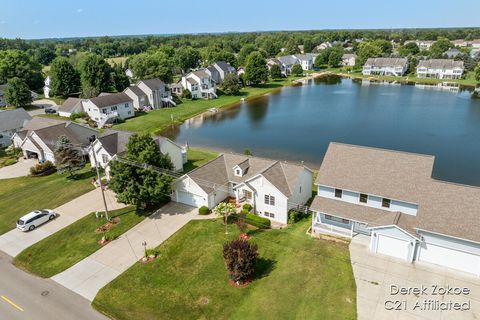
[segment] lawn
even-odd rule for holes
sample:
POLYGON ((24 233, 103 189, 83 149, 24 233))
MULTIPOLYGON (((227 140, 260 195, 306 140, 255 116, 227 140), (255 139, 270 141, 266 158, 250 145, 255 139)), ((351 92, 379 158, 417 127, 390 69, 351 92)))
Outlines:
MULTIPOLYGON (((94 212, 70 225, 24 250, 14 259, 14 264, 19 267, 32 273, 45 278, 50 277, 67 269, 96 251, 102 247, 98 243, 104 234, 95 232, 96 228, 101 226, 107 221, 104 219, 97 219, 94 212)), ((120 209, 110 212, 110 218, 118 217, 120 222, 112 227, 107 233, 114 238, 119 236, 143 220, 146 216, 150 215, 153 211, 137 211, 133 205, 125 208, 120 209)))
POLYGON ((356 287, 350 262, 348 245, 310 238, 305 232, 310 224, 310 219, 306 219, 285 230, 250 231, 251 240, 258 245, 260 257, 257 263, 254 281, 245 288, 235 288, 228 283, 228 277, 222 257, 222 243, 238 235, 237 227, 230 225, 229 235, 225 235, 225 228, 219 220, 195 220, 190 222, 159 247, 160 255, 156 261, 148 264, 138 263, 100 290, 93 302, 94 308, 115 319, 335 319, 356 319, 356 287))
POLYGON ((114 64, 121 65, 125 65, 125 63, 128 58, 129 57, 115 57, 111 58, 107 58, 106 60, 112 67, 114 64))
POLYGON ((47 208, 51 209, 59 206, 85 193, 94 189, 90 181, 94 175, 89 166, 79 172, 77 180, 66 179, 66 176, 56 173, 43 177, 24 177, 0 180, 0 235, 14 228, 16 222, 20 217, 33 210, 47 208))
POLYGON ((206 100, 202 99, 194 100, 187 100, 173 108, 164 108, 151 111, 147 113, 140 113, 136 118, 127 119, 125 123, 115 125, 114 129, 143 133, 159 134, 170 125, 175 124, 180 124, 187 119, 206 111, 211 108, 221 108, 230 106, 239 103, 242 98, 249 99, 260 96, 273 91, 278 90, 284 86, 291 84, 295 77, 291 77, 281 81, 275 81, 253 87, 247 87, 241 90, 240 94, 236 96, 220 95, 218 99, 206 100))
POLYGON ((203 165, 209 161, 219 155, 218 154, 218 153, 210 151, 198 149, 189 148, 188 153, 188 161, 184 166, 184 172, 188 172, 198 167, 203 165))
POLYGON ((7 155, 6 150, 7 149, 1 148, 0 151, 0 168, 6 166, 14 164, 18 161, 18 157, 22 156, 21 155, 21 153, 19 153, 12 155, 7 155))

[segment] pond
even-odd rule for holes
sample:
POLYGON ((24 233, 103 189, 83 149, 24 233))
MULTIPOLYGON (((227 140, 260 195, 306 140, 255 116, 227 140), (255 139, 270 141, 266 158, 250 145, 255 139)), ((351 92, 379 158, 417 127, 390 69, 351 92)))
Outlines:
POLYGON ((180 125, 166 130, 164 134, 177 142, 216 150, 241 152, 248 148, 254 155, 296 162, 302 161, 317 170, 328 146, 331 141, 434 155, 436 159, 433 176, 439 179, 480 186, 480 99, 473 97, 471 91, 448 92, 419 88, 412 85, 370 84, 360 81, 331 77, 312 80, 300 86, 287 87, 278 92, 249 101, 216 113, 207 113, 191 119, 180 125))

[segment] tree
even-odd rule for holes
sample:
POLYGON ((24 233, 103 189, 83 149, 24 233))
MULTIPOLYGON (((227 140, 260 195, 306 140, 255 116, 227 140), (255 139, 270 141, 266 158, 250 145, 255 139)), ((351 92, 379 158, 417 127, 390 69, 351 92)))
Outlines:
POLYGON ((330 53, 330 49, 332 48, 328 48, 320 51, 315 59, 314 64, 316 67, 320 67, 324 65, 328 64, 328 60, 330 53))
MULTIPOLYGON (((154 170, 146 168, 141 168, 118 161, 112 161, 110 165, 111 175, 110 187, 117 195, 117 199, 122 203, 135 205, 138 207, 144 206, 149 207, 158 205, 169 199, 172 190, 171 185, 174 179, 169 176, 154 170)), ((173 165, 168 155, 165 155, 160 152, 159 147, 153 138, 149 134, 143 135, 134 134, 130 137, 126 147, 126 153, 124 157, 128 160, 166 170, 173 170, 173 165)))
POLYGON ((117 64, 115 63, 112 69, 112 79, 113 85, 115 89, 117 92, 121 92, 130 85, 130 81, 124 70, 123 66, 121 64, 117 64))
POLYGON ((180 68, 183 72, 187 72, 191 69, 198 67, 199 63, 201 59, 200 52, 196 49, 189 46, 185 47, 181 47, 176 50, 174 58, 175 65, 180 68))
POLYGON ((341 64, 343 53, 343 49, 339 47, 334 47, 330 52, 328 59, 328 63, 329 67, 336 67, 341 64))
POLYGON ((247 240, 237 239, 230 242, 225 243, 223 247, 223 255, 226 267, 229 273, 229 278, 237 284, 241 284, 251 279, 254 273, 255 264, 258 257, 258 248, 256 244, 249 243, 247 240))
POLYGON ((308 38, 307 37, 304 41, 304 51, 305 53, 309 53, 312 52, 315 47, 315 46, 312 40, 308 38))
POLYGON ((1 51, 0 49, 0 84, 6 83, 11 78, 17 77, 23 80, 32 90, 36 90, 42 88, 44 84, 42 75, 41 74, 41 65, 35 61, 28 55, 24 52, 17 50, 11 50, 1 51))
POLYGON ((454 47, 453 43, 450 42, 449 39, 445 38, 441 38, 434 42, 431 47, 429 51, 431 59, 432 58, 441 58, 447 50, 454 47))
POLYGON ((230 95, 238 95, 240 91, 241 87, 240 85, 238 76, 234 73, 230 73, 225 76, 224 79, 221 84, 221 88, 224 92, 225 94, 230 95))
POLYGON ((51 83, 50 87, 52 91, 55 95, 67 96, 71 94, 79 91, 80 87, 80 76, 73 66, 66 57, 58 57, 54 59, 51 65, 50 73, 51 83))
POLYGON ((67 136, 63 135, 58 138, 58 139, 55 145, 54 152, 55 163, 58 171, 62 173, 63 172, 69 172, 69 177, 72 177, 76 174, 74 173, 84 167, 84 163, 83 158, 79 148, 73 145, 67 136))
POLYGON ((112 79, 111 74, 112 70, 109 64, 100 56, 96 54, 88 54, 85 59, 80 62, 80 69, 82 89, 84 91, 93 91, 92 88, 98 92, 107 92, 111 90, 112 86, 112 79))
POLYGON ((5 88, 4 95, 7 105, 13 106, 17 108, 20 107, 25 106, 31 103, 32 99, 31 92, 29 88, 25 82, 21 78, 15 77, 8 80, 6 90, 5 88))
POLYGON ((159 78, 166 83, 171 83, 173 80, 173 66, 174 66, 172 58, 164 52, 160 51, 156 51, 152 53, 143 53, 135 56, 129 60, 129 66, 132 70, 135 76, 140 79, 159 78))
POLYGON ((417 55, 420 51, 418 45, 414 42, 410 42, 402 46, 398 49, 400 56, 405 57, 412 55, 417 55))
POLYGON ((184 89, 182 93, 182 98, 188 99, 192 99, 192 95, 189 89, 184 89))
POLYGON ((227 222, 227 218, 228 216, 236 213, 236 209, 235 205, 231 203, 221 202, 212 210, 216 215, 218 215, 225 218, 224 219, 224 223, 226 224, 227 222))
POLYGON ((480 65, 478 65, 475 69, 475 77, 476 81, 480 83, 480 65))
POLYGON ((385 40, 381 39, 376 39, 378 40, 374 40, 372 44, 379 48, 382 52, 383 55, 390 55, 392 52, 392 45, 390 41, 385 40))
POLYGON ((252 52, 256 51, 255 45, 250 43, 247 43, 241 48, 238 54, 237 59, 238 63, 240 66, 244 66, 246 63, 247 58, 252 52))
POLYGON ((281 78, 282 74, 281 73, 281 69, 279 65, 277 64, 273 64, 270 69, 270 77, 273 79, 277 79, 281 78))
POLYGON ((53 48, 45 47, 39 47, 41 48, 37 48, 34 52, 34 60, 39 63, 43 65, 48 65, 54 60, 56 56, 55 51, 53 48))
POLYGON ((358 45, 356 64, 359 66, 363 66, 368 58, 381 57, 382 55, 382 49, 375 45, 375 44, 368 42, 363 42, 358 45))
POLYGON ((245 81, 249 82, 253 84, 258 84, 268 80, 268 69, 266 65, 266 62, 264 58, 261 53, 254 51, 256 52, 251 52, 248 56, 246 60, 245 75, 245 81))
POLYGON ((303 70, 301 65, 299 64, 294 64, 292 68, 291 73, 295 76, 299 76, 303 74, 303 70))

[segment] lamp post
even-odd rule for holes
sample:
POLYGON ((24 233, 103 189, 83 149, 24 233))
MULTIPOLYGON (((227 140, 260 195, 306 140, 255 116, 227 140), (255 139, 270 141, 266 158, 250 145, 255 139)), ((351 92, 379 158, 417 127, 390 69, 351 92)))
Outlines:
POLYGON ((148 242, 144 241, 142 242, 142 246, 144 246, 144 258, 147 258, 147 251, 146 253, 147 247, 147 243, 148 242))

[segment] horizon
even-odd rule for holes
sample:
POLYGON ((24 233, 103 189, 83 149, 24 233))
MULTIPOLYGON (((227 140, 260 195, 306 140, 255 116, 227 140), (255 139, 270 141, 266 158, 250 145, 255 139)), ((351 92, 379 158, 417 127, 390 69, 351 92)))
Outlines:
POLYGON ((31 0, 22 0, 22 10, 17 1, 7 0, 2 4, 2 16, 0 20, 0 37, 10 39, 42 40, 53 39, 113 37, 129 36, 240 33, 261 32, 282 32, 344 30, 382 30, 460 28, 479 28, 480 24, 476 14, 480 9, 480 2, 471 0, 460 0, 455 3, 455 14, 452 14, 451 2, 446 0, 428 0, 419 3, 413 0, 407 0, 393 10, 392 6, 380 0, 372 0, 367 4, 353 1, 338 3, 318 3, 312 0, 308 0, 300 7, 285 14, 284 7, 292 5, 285 0, 277 0, 274 5, 267 1, 260 3, 250 0, 244 0, 241 6, 234 7, 220 0, 210 0, 199 3, 174 3, 167 6, 160 2, 151 3, 147 0, 136 0, 134 10, 124 2, 84 0, 81 4, 52 0, 48 5, 49 10, 46 12, 44 3, 31 0), (447 22, 440 27, 438 17, 447 22), (228 14, 218 14, 224 11, 228 14))

